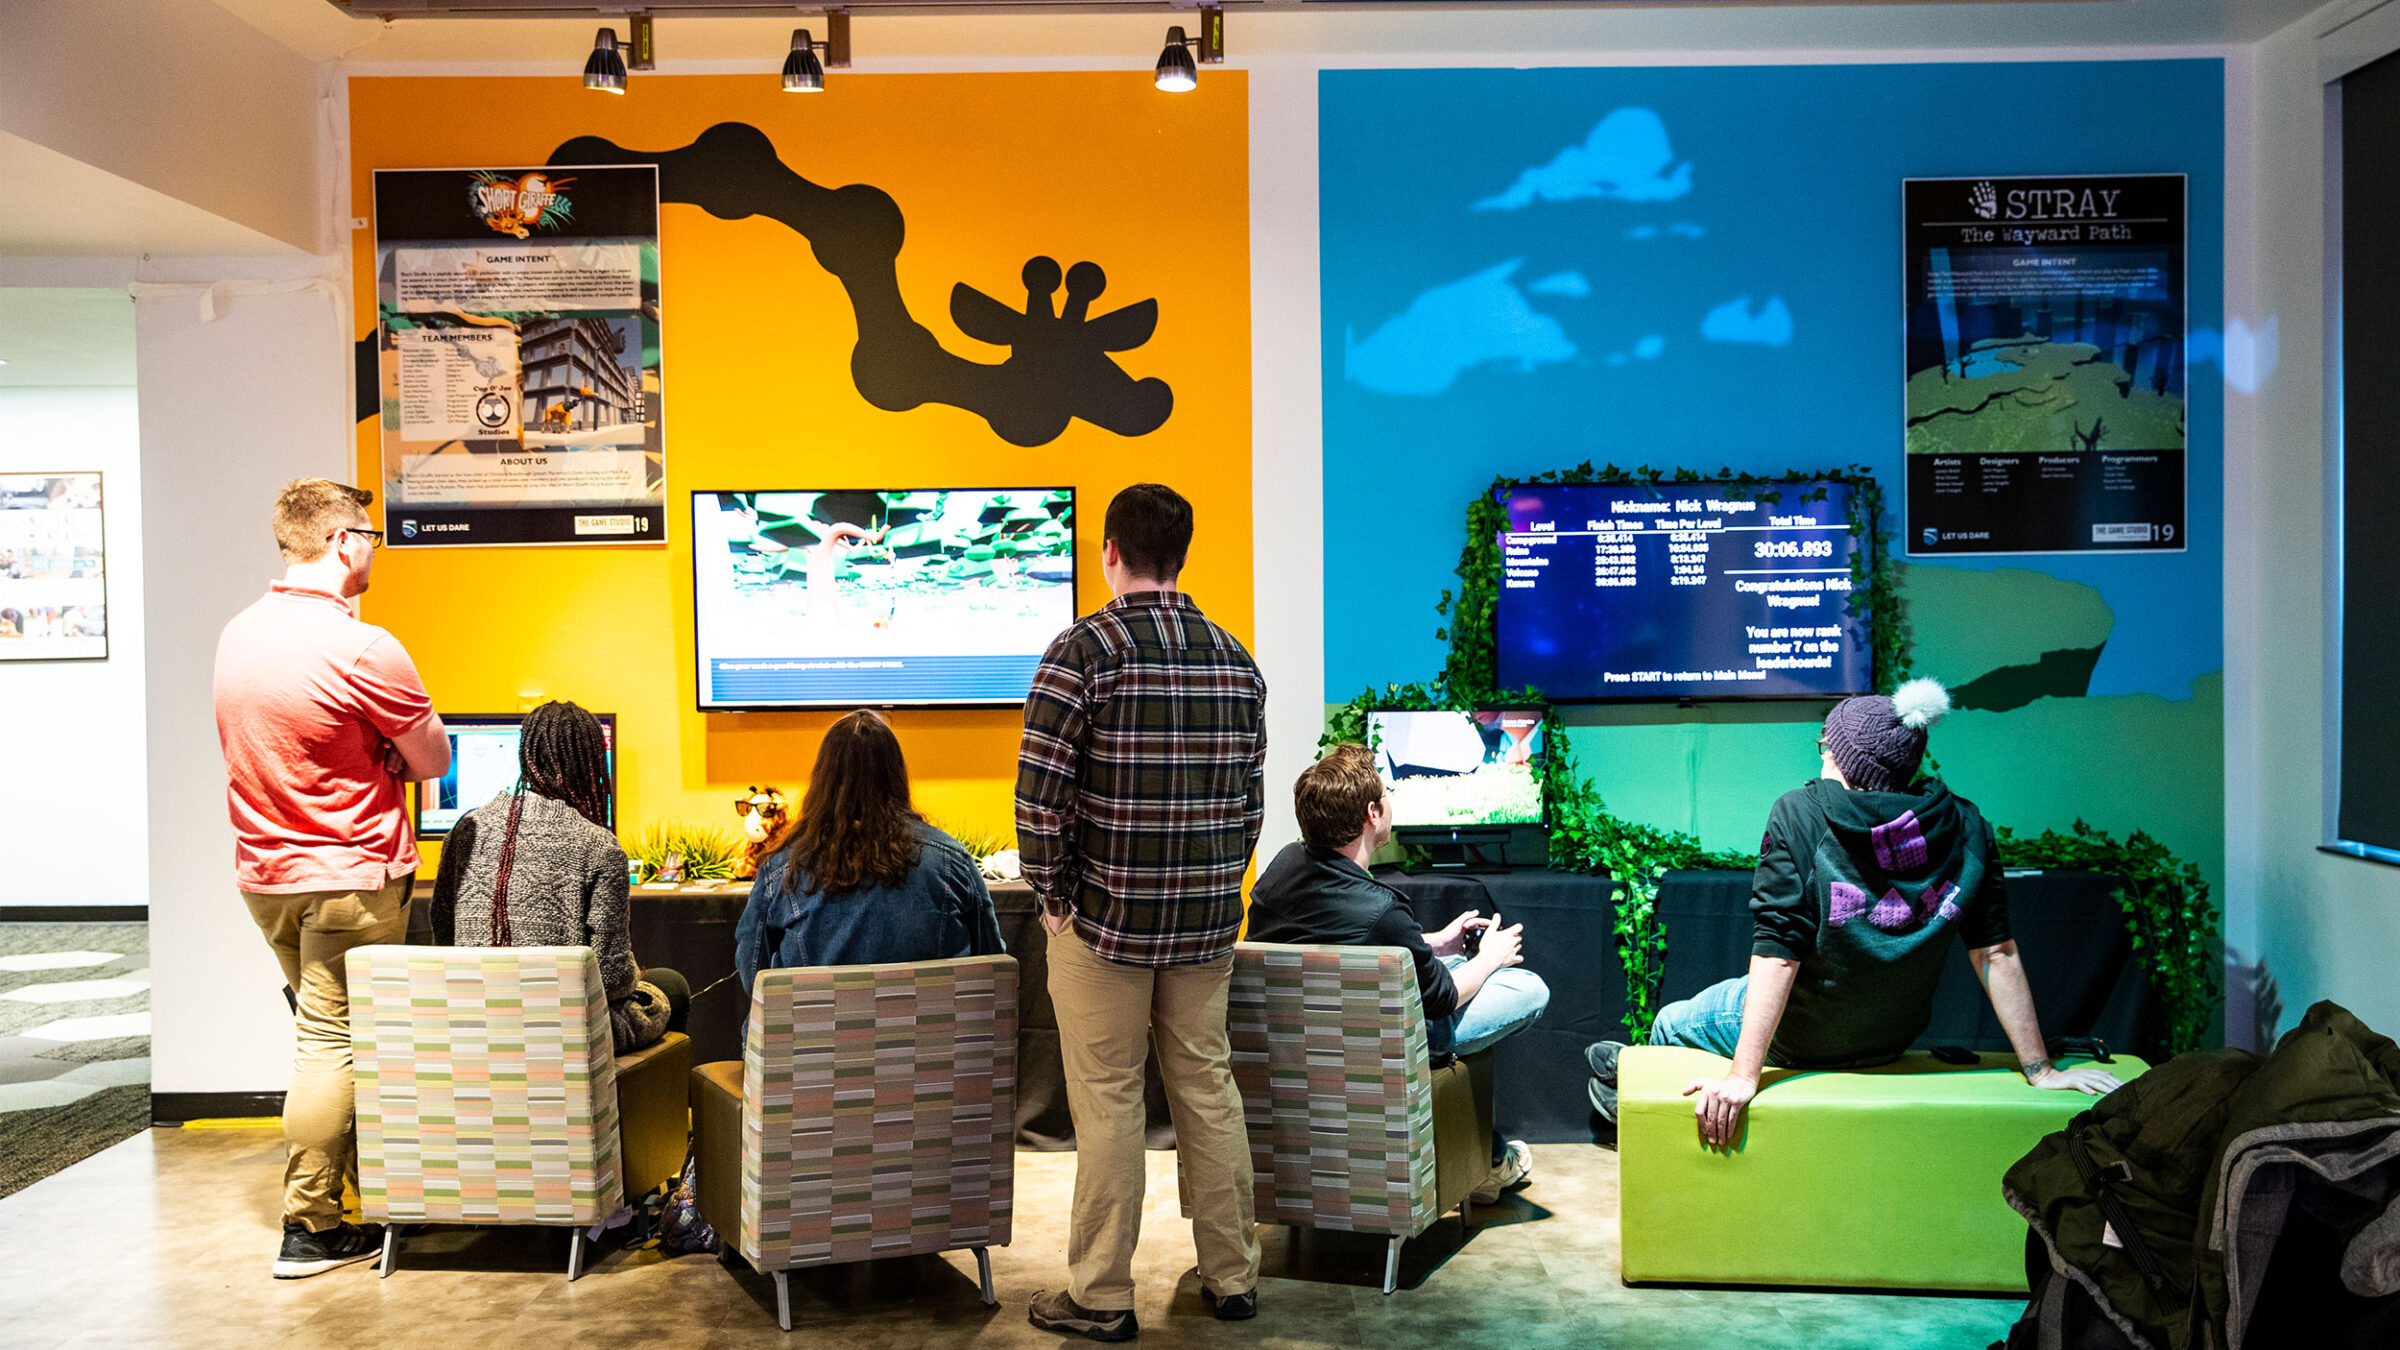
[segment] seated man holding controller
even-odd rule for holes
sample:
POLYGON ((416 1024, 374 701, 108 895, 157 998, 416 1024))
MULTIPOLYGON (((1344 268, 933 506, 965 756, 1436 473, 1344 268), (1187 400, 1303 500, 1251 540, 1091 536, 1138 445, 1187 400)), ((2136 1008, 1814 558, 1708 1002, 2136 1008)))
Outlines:
MULTIPOLYGON (((1894 1061, 1924 1032, 1953 931, 1962 939, 2030 1086, 2102 1095, 2121 1084, 2100 1069, 2061 1070, 2050 1064, 2017 946, 2010 936, 2003 877, 1992 831, 1975 806, 1933 778, 1917 782, 1930 726, 1950 709, 1947 692, 1936 681, 1918 678, 1895 693, 1845 699, 1828 715, 1819 741, 1823 776, 1779 798, 1770 813, 1753 887, 1754 944, 1749 972, 1660 1010, 1648 1043, 1703 1049, 1733 1060, 1727 1076, 1688 1084, 1705 1144, 1731 1147, 1765 1067, 1852 1068, 1894 1061)), ((1593 1106, 1614 1121, 1618 1042, 1600 1042, 1588 1048, 1593 1106)))
MULTIPOLYGON (((1336 746, 1297 779, 1294 800, 1304 840, 1286 846, 1260 876, 1252 891, 1246 937, 1253 942, 1403 947, 1413 958, 1431 1051, 1437 1062, 1480 1051, 1538 1020, 1549 1003, 1549 990, 1539 976, 1521 968, 1521 925, 1501 927, 1499 914, 1463 913, 1437 933, 1421 932, 1407 897, 1373 879, 1366 860, 1393 836, 1392 813, 1368 747, 1353 743, 1336 746), (1480 946, 1472 957, 1465 952, 1471 934, 1480 934, 1480 946)), ((1527 1144, 1494 1135, 1491 1173, 1470 1197, 1477 1203, 1494 1204, 1503 1192, 1527 1183, 1532 1162, 1527 1144)))

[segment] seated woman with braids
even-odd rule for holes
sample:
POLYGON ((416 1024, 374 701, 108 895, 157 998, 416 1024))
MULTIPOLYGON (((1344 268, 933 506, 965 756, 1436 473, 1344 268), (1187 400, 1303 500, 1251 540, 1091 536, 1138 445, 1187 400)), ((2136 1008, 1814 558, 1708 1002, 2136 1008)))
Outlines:
POLYGON ((682 1031, 689 1005, 689 985, 674 970, 640 968, 629 946, 630 908, 626 857, 614 834, 599 822, 609 819, 607 745, 598 719, 575 703, 552 701, 535 708, 523 721, 520 744, 520 784, 457 820, 442 850, 431 915, 436 944, 464 946, 589 946, 595 950, 609 1001, 615 1051, 622 1053, 653 1044, 669 1030, 682 1031))
POLYGON ((736 967, 744 990, 753 990, 760 969, 895 963, 1004 953, 992 902, 975 859, 955 839, 930 825, 913 809, 907 768, 896 736, 882 715, 863 709, 845 715, 829 729, 820 747, 800 811, 784 843, 761 864, 737 931, 736 967))

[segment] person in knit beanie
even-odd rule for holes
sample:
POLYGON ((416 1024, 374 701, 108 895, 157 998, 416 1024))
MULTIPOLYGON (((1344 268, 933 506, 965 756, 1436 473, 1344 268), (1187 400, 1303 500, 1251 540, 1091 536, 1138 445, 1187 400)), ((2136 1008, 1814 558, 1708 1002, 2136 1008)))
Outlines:
POLYGON ((1866 695, 1842 700, 1827 717, 1818 745, 1837 768, 1846 787, 1856 790, 1883 792, 1901 791, 1914 781, 1924 757, 1930 727, 1950 710, 1948 692, 1934 679, 1916 679, 1905 684, 1893 695, 1866 695))
MULTIPOLYGON (((1948 693, 1938 681, 1916 678, 1893 692, 1845 699, 1829 712, 1817 741, 1821 777, 1779 798, 1771 809, 1753 885, 1754 942, 1748 972, 1660 1010, 1647 1043, 1702 1049, 1732 1061, 1724 1076, 1697 1078, 1687 1085, 1704 1142, 1731 1147, 1765 1067, 1856 1068, 1897 1059, 1923 1033, 1954 932, 1967 949, 2030 1086, 2102 1094, 2119 1085, 2105 1070, 2052 1066, 2008 919, 2004 883, 1993 832, 1974 805, 1934 778, 1921 778, 1930 729, 1951 709, 1948 693)), ((1619 1042, 1601 1042, 1587 1048, 1593 1107, 1613 1124, 1619 1042)))

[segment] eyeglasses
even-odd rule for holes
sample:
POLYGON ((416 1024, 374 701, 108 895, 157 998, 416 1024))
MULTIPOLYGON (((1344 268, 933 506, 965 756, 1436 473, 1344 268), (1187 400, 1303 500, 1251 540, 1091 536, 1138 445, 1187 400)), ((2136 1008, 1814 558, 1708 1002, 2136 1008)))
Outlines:
MULTIPOLYGON (((370 540, 370 549, 380 549, 383 545, 386 532, 382 530, 371 529, 363 527, 345 527, 348 533, 365 536, 370 540)), ((325 536, 329 542, 344 531, 338 530, 325 536)))

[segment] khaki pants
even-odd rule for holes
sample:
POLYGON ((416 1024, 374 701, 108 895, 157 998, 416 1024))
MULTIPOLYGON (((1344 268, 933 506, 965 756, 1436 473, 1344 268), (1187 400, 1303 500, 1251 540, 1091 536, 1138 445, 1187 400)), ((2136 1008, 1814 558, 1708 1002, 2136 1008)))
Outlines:
POLYGON ((283 1217, 321 1232, 341 1222, 344 1179, 355 1173, 354 1099, 346 956, 353 947, 400 942, 407 932, 411 876, 403 875, 376 891, 242 894, 254 918, 274 950, 297 1001, 295 1059, 283 1117, 287 1151, 283 1217))
POLYGON ((1261 1254, 1255 1229, 1251 1162, 1241 1100, 1231 1072, 1227 1011, 1232 955, 1206 964, 1157 968, 1116 964, 1094 956, 1070 928, 1048 939, 1048 985, 1057 1020, 1078 1158, 1068 1250, 1071 1294, 1077 1304, 1098 1311, 1128 1310, 1134 1306, 1132 1267, 1144 1202, 1144 1066, 1153 1035, 1177 1135, 1177 1165, 1191 1211, 1200 1275, 1207 1290, 1221 1297, 1247 1292, 1256 1284, 1261 1254))

